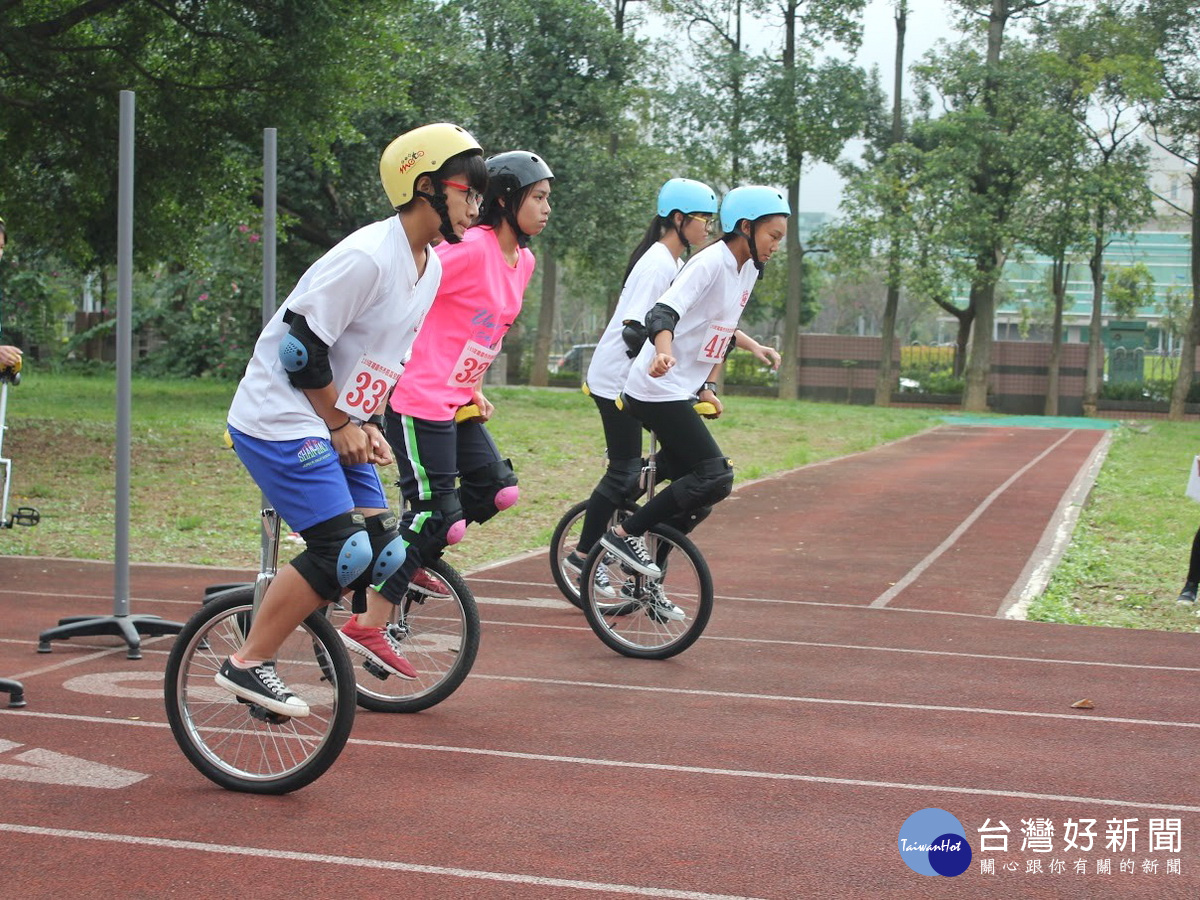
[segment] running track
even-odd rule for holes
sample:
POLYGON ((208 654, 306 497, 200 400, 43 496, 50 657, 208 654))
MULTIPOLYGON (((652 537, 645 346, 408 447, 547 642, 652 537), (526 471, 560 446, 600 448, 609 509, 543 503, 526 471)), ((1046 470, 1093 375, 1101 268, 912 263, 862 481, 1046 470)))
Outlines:
MULTIPOLYGON (((704 639, 673 661, 640 662, 613 655, 556 594, 541 553, 472 574, 486 628, 476 669, 458 694, 437 708, 409 717, 359 712, 350 744, 332 770, 310 787, 281 799, 224 792, 190 769, 165 725, 159 682, 170 638, 145 639, 139 662, 115 638, 76 638, 37 656, 36 635, 65 615, 111 612, 112 567, 96 563, 9 557, 0 562, 0 600, 5 610, 0 673, 24 680, 29 706, 0 712, 0 896, 14 898, 203 896, 207 898, 377 896, 408 898, 738 897, 1194 897, 1200 894, 1200 788, 1193 774, 1200 733, 1194 636, 1035 624, 1005 617, 1044 579, 1107 446, 1103 431, 949 425, 866 453, 739 487, 697 534, 714 572, 719 604, 704 639), (960 819, 975 855, 957 879, 917 875, 896 852, 898 831, 910 813, 938 806, 960 819), (1095 820, 1093 845, 1064 850, 1066 821, 1095 820), (981 850, 979 828, 1007 826, 1007 850, 981 850), (1106 847, 1111 820, 1136 831, 1136 846, 1106 847), (1022 819, 1034 826, 1025 850, 1022 819)), ((133 612, 185 619, 208 584, 246 577, 226 570, 138 565, 132 571, 133 612)))

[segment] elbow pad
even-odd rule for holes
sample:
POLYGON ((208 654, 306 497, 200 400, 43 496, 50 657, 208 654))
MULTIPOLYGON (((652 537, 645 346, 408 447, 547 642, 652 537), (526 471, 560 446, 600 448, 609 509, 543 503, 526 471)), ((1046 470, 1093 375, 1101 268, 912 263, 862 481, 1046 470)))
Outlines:
POLYGON ((731 334, 730 337, 727 348, 726 347, 725 358, 727 359, 734 349, 735 349, 737 342, 736 334, 731 334))
POLYGON ((284 316, 284 322, 290 325, 290 331, 279 344, 278 354, 290 382, 295 387, 302 390, 323 388, 332 382, 332 374, 328 355, 329 347, 309 327, 304 316, 295 314, 289 310, 284 316))
POLYGON ((626 353, 629 358, 635 358, 639 353, 648 336, 647 328, 637 321, 629 321, 624 324, 622 331, 622 338, 627 347, 626 353))
POLYGON ((646 315, 645 320, 649 340, 653 342, 658 334, 663 331, 668 331, 673 334, 679 319, 679 314, 672 308, 661 303, 656 303, 646 315))

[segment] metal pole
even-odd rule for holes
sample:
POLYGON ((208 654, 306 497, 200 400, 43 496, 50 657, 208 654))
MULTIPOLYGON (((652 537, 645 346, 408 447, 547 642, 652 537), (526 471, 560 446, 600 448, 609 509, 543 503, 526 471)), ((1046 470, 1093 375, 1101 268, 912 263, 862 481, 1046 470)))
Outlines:
POLYGON ((264 328, 276 312, 276 264, 277 192, 277 129, 267 127, 264 131, 263 220, 263 239, 264 247, 262 301, 262 323, 264 328))
POLYGON ((130 605, 129 560, 131 465, 132 278, 134 137, 135 94, 131 91, 120 91, 118 207, 117 258, 118 283, 117 328, 116 486, 115 543, 115 592, 114 615, 127 617, 130 605))
MULTIPOLYGON (((266 327, 276 311, 277 177, 277 129, 265 127, 263 134, 263 243, 264 250, 261 314, 262 327, 266 327)), ((265 562, 272 541, 264 528, 261 535, 261 551, 265 562)), ((265 509, 268 504, 265 494, 260 494, 260 506, 265 509)), ((275 546, 278 547, 278 517, 275 521, 275 546)))

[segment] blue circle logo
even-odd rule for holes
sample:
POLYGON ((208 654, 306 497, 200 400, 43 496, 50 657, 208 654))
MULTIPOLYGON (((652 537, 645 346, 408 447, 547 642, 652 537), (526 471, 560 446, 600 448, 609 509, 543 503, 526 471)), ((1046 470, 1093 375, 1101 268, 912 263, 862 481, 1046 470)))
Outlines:
POLYGON ((966 838, 965 830, 955 816, 939 808, 927 808, 910 815, 899 831, 898 848, 904 863, 915 872, 922 875, 951 877, 959 875, 969 867, 972 859, 972 850, 966 838))

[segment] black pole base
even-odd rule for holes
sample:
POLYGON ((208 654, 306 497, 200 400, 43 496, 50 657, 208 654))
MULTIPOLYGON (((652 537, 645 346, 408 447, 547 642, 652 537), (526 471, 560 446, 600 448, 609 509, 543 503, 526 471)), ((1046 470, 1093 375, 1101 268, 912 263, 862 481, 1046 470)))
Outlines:
POLYGON ((140 635, 155 636, 177 634, 184 628, 183 623, 165 620, 158 616, 144 615, 112 615, 108 616, 76 616, 60 619, 58 626, 40 633, 37 653, 51 653, 50 641, 80 636, 113 635, 124 638, 128 646, 127 659, 141 659, 140 646, 140 635))
POLYGON ((0 678, 0 693, 7 693, 11 696, 8 705, 9 708, 21 708, 26 706, 26 701, 24 697, 24 688, 21 682, 9 679, 0 678))

